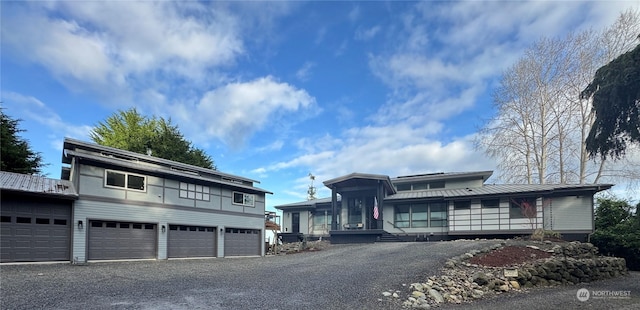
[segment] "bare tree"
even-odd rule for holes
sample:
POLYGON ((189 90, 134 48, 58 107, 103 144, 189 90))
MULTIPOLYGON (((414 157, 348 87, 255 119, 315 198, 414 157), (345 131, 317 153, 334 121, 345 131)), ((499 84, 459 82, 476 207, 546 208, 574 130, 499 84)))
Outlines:
POLYGON ((604 180, 613 181, 619 178, 640 180, 640 157, 628 156, 621 161, 614 163, 601 158, 590 159, 584 142, 594 121, 591 100, 580 99, 580 92, 588 85, 597 69, 619 55, 636 46, 636 37, 640 31, 640 13, 636 10, 629 10, 621 14, 612 26, 601 31, 590 30, 579 33, 571 33, 561 38, 543 38, 534 43, 515 64, 503 73, 499 86, 494 92, 493 99, 496 115, 481 129, 475 146, 499 162, 498 168, 500 181, 531 184, 558 183, 598 183, 604 180))

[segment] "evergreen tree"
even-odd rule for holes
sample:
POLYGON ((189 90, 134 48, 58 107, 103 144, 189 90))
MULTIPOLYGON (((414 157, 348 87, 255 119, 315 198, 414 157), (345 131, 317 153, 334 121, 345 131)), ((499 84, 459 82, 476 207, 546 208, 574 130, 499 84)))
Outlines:
POLYGON ((176 125, 172 125, 170 120, 155 117, 149 118, 140 114, 136 109, 132 108, 126 111, 118 111, 104 121, 95 126, 90 133, 90 137, 95 143, 147 155, 150 150, 152 156, 193 165, 210 169, 216 169, 213 160, 203 150, 193 147, 191 142, 187 141, 181 133, 176 125))
POLYGON ((32 150, 29 144, 25 139, 21 138, 18 133, 25 131, 19 128, 19 124, 20 120, 13 119, 7 115, 0 108, 0 125, 1 129, 0 144, 0 170, 5 171, 26 174, 41 174, 43 166, 41 154, 32 150))

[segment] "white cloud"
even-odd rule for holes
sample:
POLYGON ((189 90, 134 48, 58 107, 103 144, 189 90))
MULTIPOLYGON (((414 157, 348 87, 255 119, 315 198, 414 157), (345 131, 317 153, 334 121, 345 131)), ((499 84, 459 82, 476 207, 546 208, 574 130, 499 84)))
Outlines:
POLYGON ((210 9, 203 5, 191 2, 119 2, 115 3, 97 2, 55 2, 38 8, 38 3, 27 5, 16 3, 3 6, 3 46, 7 46, 10 52, 23 57, 28 61, 41 65, 51 72, 61 83, 74 90, 88 90, 113 96, 114 92, 127 91, 155 81, 157 75, 175 76, 194 81, 203 80, 210 69, 233 63, 236 57, 244 52, 243 45, 238 33, 238 25, 233 16, 220 10, 210 9))
POLYGON ((301 68, 297 70, 295 75, 299 80, 304 81, 308 81, 312 73, 311 70, 317 65, 313 62, 305 62, 301 68))
POLYGON ((179 120, 182 126, 192 132, 195 140, 205 141, 213 137, 221 140, 232 146, 242 146, 249 136, 273 123, 277 123, 279 118, 288 113, 292 113, 309 107, 315 104, 315 99, 305 91, 288 84, 276 81, 273 77, 268 76, 248 82, 231 83, 208 92, 204 94, 199 102, 193 106, 186 104, 172 106, 170 109, 179 120))
POLYGON ((53 110, 37 98, 9 91, 5 91, 2 96, 6 106, 9 106, 12 112, 26 119, 35 121, 48 129, 52 148, 57 150, 61 150, 63 145, 62 140, 65 137, 69 137, 84 140, 89 140, 89 133, 93 126, 86 125, 75 125, 67 123, 53 110))
POLYGON ((373 39, 378 33, 381 29, 381 27, 379 26, 376 26, 366 29, 359 28, 356 30, 355 37, 356 40, 367 41, 373 39))

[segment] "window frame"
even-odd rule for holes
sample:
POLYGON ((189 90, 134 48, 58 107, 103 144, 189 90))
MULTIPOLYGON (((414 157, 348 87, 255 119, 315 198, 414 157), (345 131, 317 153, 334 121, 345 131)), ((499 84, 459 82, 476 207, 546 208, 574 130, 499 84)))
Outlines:
POLYGON ((232 191, 232 204, 236 205, 240 205, 248 207, 255 207, 255 194, 250 194, 236 191, 232 191), (236 195, 243 195, 242 202, 243 203, 240 203, 236 202, 236 195), (248 204, 247 201, 247 197, 251 197, 250 202, 252 203, 248 204))
POLYGON ((133 191, 142 192, 147 192, 147 176, 138 174, 109 169, 105 169, 104 178, 104 184, 103 182, 104 187, 109 188, 129 190, 133 191), (108 184, 108 173, 113 173, 117 174, 124 175, 124 186, 112 185, 108 184), (129 187, 129 176, 139 177, 142 178, 142 183, 143 189, 133 188, 129 187))
POLYGON ((522 201, 526 200, 529 202, 533 202, 533 205, 535 209, 536 219, 538 215, 538 207, 537 205, 538 197, 534 197, 528 196, 530 197, 522 197, 510 198, 509 201, 509 219, 529 219, 529 217, 524 214, 522 209, 514 200, 519 199, 522 203, 522 201), (515 209, 518 209, 517 214, 515 210, 515 209))
POLYGON ((179 198, 186 199, 196 200, 201 201, 205 201, 209 202, 211 198, 210 199, 211 194, 211 190, 210 186, 184 182, 179 182, 179 189, 178 187, 179 194, 179 198))
POLYGON ((461 200, 457 201, 454 201, 453 203, 453 207, 454 211, 466 210, 470 210, 471 208, 471 201, 469 200, 461 200), (463 203, 466 205, 462 206, 458 206, 458 204, 462 204, 463 203))
POLYGON ((501 199, 497 198, 498 199, 482 199, 481 202, 481 207, 484 209, 493 209, 500 208, 500 205, 501 199), (497 204, 495 205, 488 205, 484 202, 497 202, 497 204))

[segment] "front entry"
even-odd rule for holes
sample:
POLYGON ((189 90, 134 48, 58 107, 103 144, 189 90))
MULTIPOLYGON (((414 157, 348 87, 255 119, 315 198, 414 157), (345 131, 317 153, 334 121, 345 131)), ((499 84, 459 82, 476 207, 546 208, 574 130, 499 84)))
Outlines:
POLYGON ((296 212, 292 213, 292 232, 295 233, 299 233, 300 231, 300 213, 296 212))

